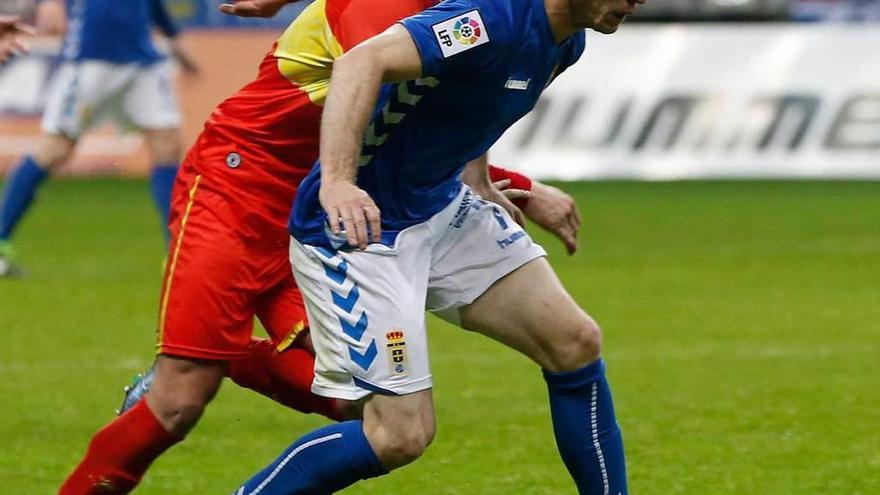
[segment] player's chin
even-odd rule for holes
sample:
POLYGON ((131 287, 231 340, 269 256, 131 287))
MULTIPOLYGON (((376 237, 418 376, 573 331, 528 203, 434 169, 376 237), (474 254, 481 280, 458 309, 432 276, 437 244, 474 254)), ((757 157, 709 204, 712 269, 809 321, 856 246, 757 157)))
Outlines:
POLYGON ((612 34, 616 32, 627 17, 626 15, 620 15, 609 13, 600 20, 593 29, 598 32, 604 34, 612 34))

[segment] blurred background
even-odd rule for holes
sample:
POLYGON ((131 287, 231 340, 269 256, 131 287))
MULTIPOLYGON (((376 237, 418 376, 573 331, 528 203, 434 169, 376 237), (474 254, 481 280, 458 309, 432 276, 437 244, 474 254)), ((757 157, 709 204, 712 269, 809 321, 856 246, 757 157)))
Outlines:
MULTIPOLYGON (((556 238, 529 225, 571 295, 601 323, 618 417, 624 429, 632 493, 653 495, 799 495, 880 493, 880 91, 880 0, 650 0, 614 36, 588 35, 585 58, 552 84, 533 112, 509 131, 493 150, 493 162, 550 181, 575 199, 584 218, 578 255, 568 257, 556 238)), ((16 245, 26 277, 0 281, 0 493, 53 493, 81 455, 94 431, 111 418, 129 378, 152 363, 164 245, 145 179, 150 162, 140 137, 102 128, 85 136, 62 180, 50 181, 17 232, 16 245)), ((345 491, 354 495, 413 493, 453 495, 556 495, 573 492, 553 444, 544 382, 534 364, 488 340, 431 319, 429 329, 440 435, 424 459, 386 477, 345 491)), ((296 437, 320 424, 320 418, 292 413, 257 395, 227 384, 189 439, 155 464, 138 494, 227 493, 296 437)), ((201 76, 178 75, 186 147, 190 145, 215 104, 251 79, 272 42, 305 3, 290 5, 273 21, 235 19, 217 13, 218 0, 165 0, 184 29, 182 40, 201 66, 201 76)), ((36 146, 47 83, 57 69, 58 37, 43 35, 32 41, 33 53, 0 67, 0 175, 36 146)), ((0 0, 0 11, 36 21, 34 0, 0 0)))
MULTIPOLYGON (((618 414, 626 440, 632 493, 664 495, 880 494, 880 205, 880 0, 650 0, 613 37, 589 33, 584 59, 553 83, 532 113, 511 129, 493 149, 493 162, 550 181, 575 199, 584 217, 578 254, 568 257, 559 241, 533 224, 529 226, 572 296, 600 322, 618 414)), ((139 136, 104 127, 86 135, 61 180, 49 181, 14 240, 25 277, 0 280, 0 493, 53 493, 85 449, 92 433, 111 418, 129 378, 152 363, 164 243, 145 179, 151 162, 139 136)), ((415 493, 446 495, 559 495, 573 490, 552 443, 545 385, 535 364, 483 337, 428 320, 440 435, 425 459, 381 479, 347 490, 348 495, 415 493)), ((227 384, 189 439, 155 463, 138 494, 227 493, 296 437, 320 424, 321 418, 292 413, 252 393, 227 384)), ((265 52, 306 2, 289 5, 273 20, 242 20, 217 13, 218 0, 164 0, 184 30, 181 39, 202 70, 197 78, 180 69, 177 79, 187 148, 216 103, 252 79, 265 52)), ((58 69, 59 36, 42 35, 32 41, 33 53, 0 67, 0 178, 21 156, 35 151, 48 81, 58 69)), ((0 0, 0 11, 37 22, 35 0, 0 0)), ((41 18, 37 24, 46 32, 57 31, 59 19, 41 18)))
MULTIPOLYGON (((612 178, 674 179, 708 177, 785 177, 880 178, 880 23, 880 0, 662 0, 643 5, 627 26, 614 36, 590 35, 584 62, 552 86, 534 113, 510 132, 495 149, 495 160, 539 177, 567 179, 612 178)), ((218 0, 167 0, 168 7, 187 32, 183 39, 202 64, 202 78, 180 78, 180 98, 185 118, 185 143, 191 143, 214 104, 252 78, 262 55, 275 37, 307 2, 291 5, 273 20, 236 19, 217 12, 218 0)), ((0 69, 0 171, 7 169, 16 157, 34 148, 46 85, 56 67, 59 40, 44 36, 34 42, 34 54, 0 69)), ((87 136, 66 174, 144 174, 148 164, 136 135, 120 137, 108 130, 87 136)), ((3 0, 0 12, 15 13, 32 20, 36 11, 35 0, 3 0)))

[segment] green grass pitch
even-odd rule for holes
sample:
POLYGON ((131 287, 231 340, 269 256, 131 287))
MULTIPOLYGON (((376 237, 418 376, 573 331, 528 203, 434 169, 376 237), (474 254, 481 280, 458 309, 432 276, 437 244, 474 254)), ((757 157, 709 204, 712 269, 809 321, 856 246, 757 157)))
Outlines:
MULTIPOLYGON (((880 183, 834 183, 612 183, 567 184, 585 215, 580 254, 568 259, 557 242, 539 234, 566 286, 604 328, 606 357, 628 455, 632 494, 869 495, 880 493, 880 183)), ((124 384, 151 361, 163 244, 143 181, 100 180, 51 182, 18 233, 17 248, 30 277, 20 281, 0 281, 0 494, 50 494, 79 459, 92 433, 112 417, 124 384)), ((353 494, 574 494, 554 447, 544 386, 538 369, 525 359, 481 337, 431 321, 430 330, 439 429, 437 439, 423 459, 383 479, 364 483, 345 492, 353 494)), ((227 494, 299 435, 323 423, 320 418, 293 413, 228 382, 193 434, 152 466, 138 494, 227 494)))

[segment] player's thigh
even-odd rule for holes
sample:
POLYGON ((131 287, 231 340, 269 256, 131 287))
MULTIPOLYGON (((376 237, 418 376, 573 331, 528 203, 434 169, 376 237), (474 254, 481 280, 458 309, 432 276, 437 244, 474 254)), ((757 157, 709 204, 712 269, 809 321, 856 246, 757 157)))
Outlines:
MULTIPOLYGON (((417 242, 408 249, 394 250, 381 245, 372 245, 365 251, 335 251, 291 241, 290 252, 297 283, 305 299, 312 341, 316 352, 315 379, 312 390, 319 395, 346 400, 358 400, 372 393, 404 395, 432 387, 425 328, 424 303, 429 261, 419 249, 418 239, 412 238, 417 242)), ((399 240, 398 246, 410 244, 399 240)))
POLYGON ((575 302, 563 287, 545 258, 538 258, 515 270, 497 281, 472 303, 459 308, 459 317, 463 328, 481 333, 501 342, 525 354, 546 369, 553 371, 563 371, 577 368, 590 362, 598 357, 600 342, 599 330, 593 321, 575 302))
POLYGON ((42 127, 47 134, 61 135, 76 140, 111 110, 130 84, 137 68, 133 65, 117 65, 96 61, 86 61, 78 63, 63 63, 50 84, 47 101, 43 116, 42 127))
POLYGON ((171 63, 166 60, 141 68, 123 97, 122 104, 123 117, 128 124, 141 131, 149 131, 153 130, 168 131, 179 129, 181 125, 181 117, 173 81, 171 63))
POLYGON ((556 370, 584 364, 589 345, 596 340, 593 323, 564 290, 544 257, 545 253, 501 207, 474 197, 469 200, 467 190, 458 215, 450 224, 432 263, 427 308, 442 318, 498 340, 522 352, 546 368, 556 370))
POLYGON ((160 301, 158 344, 160 354, 210 360, 227 360, 240 358, 247 354, 251 338, 255 303, 261 284, 245 261, 248 253, 234 226, 236 221, 230 206, 223 197, 206 188, 201 176, 189 176, 185 174, 175 191, 172 203, 170 248, 160 301))

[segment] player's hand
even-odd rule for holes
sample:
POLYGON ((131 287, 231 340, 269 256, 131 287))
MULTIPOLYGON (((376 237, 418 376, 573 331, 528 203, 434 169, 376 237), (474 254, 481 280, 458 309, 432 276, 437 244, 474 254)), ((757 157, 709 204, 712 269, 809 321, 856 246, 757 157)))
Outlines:
POLYGON ((337 235, 344 233, 350 246, 365 250, 369 242, 379 242, 381 238, 381 221, 379 209, 368 193, 347 181, 325 181, 320 185, 319 200, 327 215, 329 225, 333 233, 337 235))
POLYGON ((473 191, 483 199, 494 203, 502 207, 507 211, 517 224, 525 226, 525 218, 522 211, 512 203, 513 199, 530 198, 530 192, 519 189, 505 189, 511 182, 508 178, 486 185, 470 185, 473 191))
POLYGON ((231 3, 225 3, 220 5, 219 10, 226 14, 241 17, 254 17, 269 18, 273 17, 288 3, 293 3, 289 0, 231 0, 231 3))
POLYGON ((525 216, 560 239, 565 245, 570 256, 578 250, 577 238, 581 223, 581 217, 573 198, 558 188, 534 181, 532 187, 530 198, 528 203, 524 210, 525 216))
POLYGON ((200 69, 194 58, 190 54, 177 39, 172 39, 170 42, 170 52, 172 56, 180 65, 185 74, 192 77, 198 77, 200 73, 200 69))
POLYGON ((512 188, 509 187, 512 183, 511 179, 502 179, 491 184, 497 189, 500 190, 504 197, 512 202, 519 199, 528 199, 531 195, 530 191, 522 189, 512 188))
POLYGON ((10 57, 14 55, 27 53, 28 49, 22 40, 22 37, 35 34, 34 28, 19 21, 19 18, 14 16, 0 16, 0 64, 5 63, 10 57))

